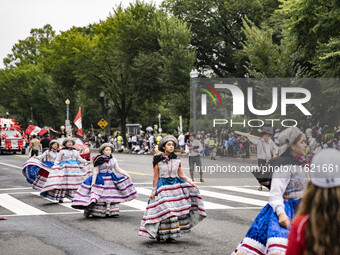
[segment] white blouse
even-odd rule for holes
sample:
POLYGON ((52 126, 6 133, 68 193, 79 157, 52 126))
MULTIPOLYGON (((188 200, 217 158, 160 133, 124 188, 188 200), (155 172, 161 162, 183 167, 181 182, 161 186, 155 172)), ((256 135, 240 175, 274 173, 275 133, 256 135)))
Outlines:
POLYGON ((57 165, 64 161, 71 160, 75 160, 81 163, 87 163, 87 161, 81 157, 78 151, 76 150, 65 150, 61 149, 59 153, 56 160, 55 161, 54 165, 57 165))
POLYGON ((42 161, 43 160, 50 161, 54 162, 56 159, 59 153, 58 151, 48 150, 46 150, 42 155, 35 157, 38 159, 42 161))
POLYGON ((309 177, 304 168, 305 167, 293 165, 286 165, 279 168, 278 167, 278 171, 274 171, 272 176, 271 187, 269 195, 269 204, 275 212, 277 216, 284 212, 284 199, 298 199, 302 198, 304 189, 308 181, 309 177))

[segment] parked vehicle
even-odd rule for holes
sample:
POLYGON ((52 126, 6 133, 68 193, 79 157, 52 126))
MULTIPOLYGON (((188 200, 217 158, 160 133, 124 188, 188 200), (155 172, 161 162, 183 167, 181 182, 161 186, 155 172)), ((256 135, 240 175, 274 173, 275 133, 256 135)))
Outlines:
POLYGON ((9 130, 3 131, 5 130, 0 130, 0 154, 11 152, 14 154, 18 152, 22 153, 20 154, 25 154, 26 150, 25 151, 25 146, 26 144, 20 132, 16 130, 9 130))

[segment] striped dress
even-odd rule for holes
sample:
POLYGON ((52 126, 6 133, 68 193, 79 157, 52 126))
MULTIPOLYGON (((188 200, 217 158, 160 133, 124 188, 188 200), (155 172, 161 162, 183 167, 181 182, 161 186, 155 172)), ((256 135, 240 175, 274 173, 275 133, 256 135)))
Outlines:
POLYGON ((176 238, 187 232, 206 217, 206 215, 202 199, 199 190, 191 184, 178 176, 178 170, 181 164, 179 157, 158 162, 159 176, 155 197, 148 204, 140 225, 139 235, 151 238, 155 238, 165 240, 171 238, 176 238))
POLYGON ((22 172, 26 179, 28 183, 32 185, 34 189, 41 190, 44 186, 45 184, 51 168, 53 166, 54 162, 56 159, 59 152, 56 150, 47 150, 41 155, 35 158, 30 158, 23 166, 23 170, 22 172))
POLYGON ((79 153, 74 149, 68 149, 64 147, 59 153, 53 167, 51 169, 45 184, 40 194, 42 196, 55 201, 62 201, 65 197, 72 200, 78 188, 85 179, 90 176, 91 172, 89 165, 85 159, 81 158, 79 153))
POLYGON ((90 215, 99 217, 114 216, 119 216, 119 203, 130 201, 137 197, 137 192, 128 174, 120 168, 116 159, 112 156, 108 157, 104 155, 98 155, 94 161, 94 173, 98 173, 94 185, 91 185, 94 175, 91 176, 84 181, 79 188, 73 200, 72 207, 78 209, 85 209, 85 216, 90 216, 90 215), (117 177, 116 173, 117 173, 122 177, 117 177))

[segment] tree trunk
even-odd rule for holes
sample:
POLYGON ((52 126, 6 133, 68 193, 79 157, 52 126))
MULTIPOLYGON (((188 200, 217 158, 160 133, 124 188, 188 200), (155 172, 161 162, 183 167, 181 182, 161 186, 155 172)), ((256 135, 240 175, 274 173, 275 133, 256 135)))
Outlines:
POLYGON ((126 117, 124 113, 120 115, 120 125, 121 135, 123 138, 124 143, 124 147, 127 148, 128 143, 127 145, 126 130, 126 117))

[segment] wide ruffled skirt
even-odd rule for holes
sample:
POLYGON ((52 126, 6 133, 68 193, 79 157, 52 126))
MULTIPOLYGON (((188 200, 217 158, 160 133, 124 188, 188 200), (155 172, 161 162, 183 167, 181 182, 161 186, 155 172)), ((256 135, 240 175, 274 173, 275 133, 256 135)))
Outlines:
MULTIPOLYGON (((232 254, 235 255, 239 253, 245 255, 283 254, 282 255, 286 254, 286 249, 287 247, 289 230, 282 227, 279 224, 278 218, 271 206, 268 203, 260 212, 251 226, 242 242, 238 246, 232 254)), ((289 199, 288 201, 284 201, 285 212, 291 221, 294 218, 300 199, 289 199)))
POLYGON ((196 225, 206 217, 206 215, 202 198, 198 189, 182 179, 178 177, 173 178, 159 178, 156 194, 153 200, 149 201, 140 226, 139 235, 151 238, 157 238, 165 240, 165 239, 178 237, 182 234, 190 231, 190 229, 196 225))
POLYGON ((54 162, 48 161, 41 161, 37 159, 33 158, 31 158, 23 165, 23 169, 22 172, 25 177, 27 182, 32 185, 34 189, 41 190, 44 186, 52 166, 53 166, 54 162))
POLYGON ((49 175, 43 188, 41 191, 40 195, 49 199, 57 201, 62 201, 65 197, 72 200, 77 190, 84 180, 91 175, 91 171, 88 164, 82 165, 77 161, 73 160, 69 160, 60 163, 60 164, 51 168, 49 175))
POLYGON ((137 197, 137 192, 130 178, 125 176, 119 178, 113 173, 99 173, 96 180, 95 184, 91 186, 93 176, 91 176, 84 181, 80 186, 77 191, 73 199, 71 207, 78 209, 84 209, 90 215, 102 217, 111 216, 119 216, 119 209, 118 204, 125 202, 130 201, 137 197))

